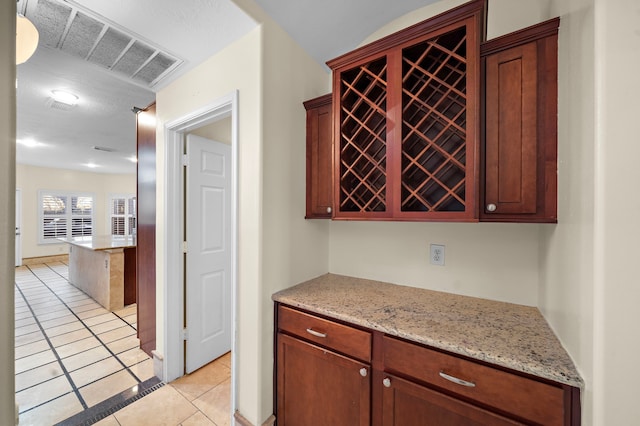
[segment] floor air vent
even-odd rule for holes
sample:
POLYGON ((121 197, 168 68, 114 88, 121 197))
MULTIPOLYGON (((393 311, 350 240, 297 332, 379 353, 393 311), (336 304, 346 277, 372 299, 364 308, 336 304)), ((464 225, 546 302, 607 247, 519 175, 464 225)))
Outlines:
POLYGON ((117 73, 149 88, 153 87, 172 71, 183 63, 183 61, 122 28, 87 10, 81 9, 71 2, 56 0, 21 0, 18 5, 19 10, 34 23, 40 33, 40 45, 55 49, 59 49, 67 53, 117 73))

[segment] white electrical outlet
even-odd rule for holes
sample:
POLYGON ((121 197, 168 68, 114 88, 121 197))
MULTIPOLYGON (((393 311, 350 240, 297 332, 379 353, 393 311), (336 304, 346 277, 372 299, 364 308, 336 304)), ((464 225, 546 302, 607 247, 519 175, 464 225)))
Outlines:
POLYGON ((445 246, 438 244, 430 244, 430 264, 434 265, 445 266, 445 246))

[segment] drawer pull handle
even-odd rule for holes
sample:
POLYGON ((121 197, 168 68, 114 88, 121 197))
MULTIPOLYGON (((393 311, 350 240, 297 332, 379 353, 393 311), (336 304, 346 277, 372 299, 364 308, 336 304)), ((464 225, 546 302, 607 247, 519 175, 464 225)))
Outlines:
POLYGON ((442 371, 439 372, 440 377, 457 384, 468 387, 476 387, 475 383, 463 380, 447 374, 442 371))
POLYGON ((326 338, 327 336, 327 334, 316 331, 310 328, 307 328, 306 331, 310 334, 317 337, 322 338, 326 338))

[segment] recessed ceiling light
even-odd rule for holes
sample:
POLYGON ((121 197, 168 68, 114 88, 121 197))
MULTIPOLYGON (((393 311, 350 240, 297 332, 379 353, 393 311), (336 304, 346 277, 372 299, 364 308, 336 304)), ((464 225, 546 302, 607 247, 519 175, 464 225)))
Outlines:
POLYGON ((20 139, 16 141, 17 143, 26 147, 32 148, 35 147, 44 146, 44 144, 36 141, 32 139, 20 139))
POLYGON ((67 105, 74 105, 78 102, 79 98, 74 94, 65 91, 59 90, 54 90, 51 92, 54 100, 58 102, 63 103, 67 105))
POLYGON ((85 167, 94 168, 100 167, 100 166, 94 163, 89 163, 85 164, 87 166, 85 167))

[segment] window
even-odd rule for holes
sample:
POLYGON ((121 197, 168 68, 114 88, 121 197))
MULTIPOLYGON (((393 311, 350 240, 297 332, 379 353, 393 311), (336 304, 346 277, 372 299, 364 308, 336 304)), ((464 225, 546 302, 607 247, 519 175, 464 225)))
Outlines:
POLYGON ((39 243, 58 243, 57 238, 88 236, 93 235, 94 213, 94 198, 93 194, 87 193, 71 193, 63 191, 39 191, 38 195, 39 199, 40 218, 39 225, 39 243))
POLYGON ((111 195, 110 197, 109 224, 110 222, 111 235, 136 235, 136 197, 130 194, 124 195, 111 195))

